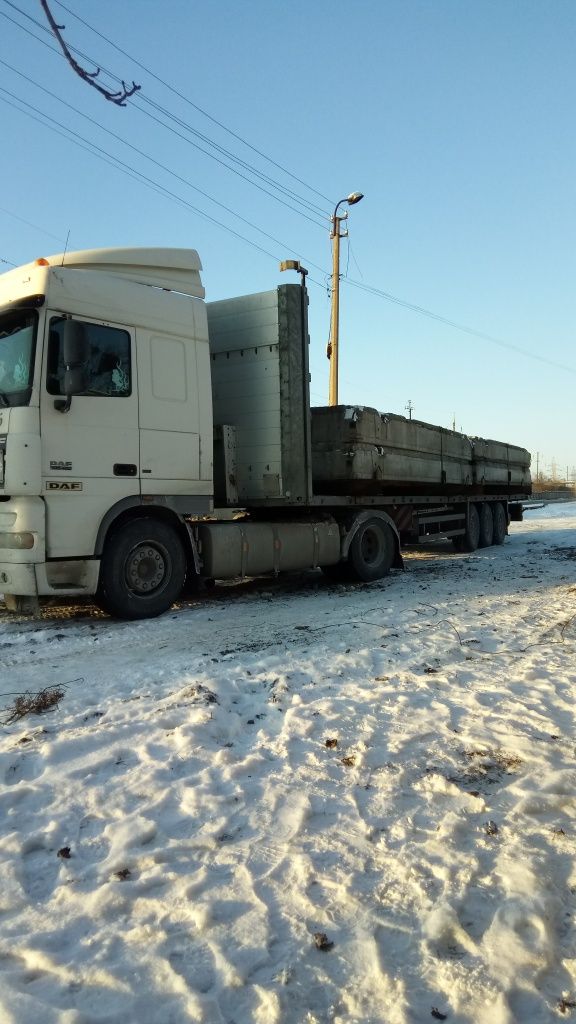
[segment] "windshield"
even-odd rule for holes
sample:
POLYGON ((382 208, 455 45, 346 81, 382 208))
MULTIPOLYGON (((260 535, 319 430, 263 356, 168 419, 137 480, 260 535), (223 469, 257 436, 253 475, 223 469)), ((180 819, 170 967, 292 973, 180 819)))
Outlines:
POLYGON ((32 310, 20 310, 0 314, 0 407, 25 405, 29 402, 32 386, 35 341, 37 322, 37 314, 32 310))

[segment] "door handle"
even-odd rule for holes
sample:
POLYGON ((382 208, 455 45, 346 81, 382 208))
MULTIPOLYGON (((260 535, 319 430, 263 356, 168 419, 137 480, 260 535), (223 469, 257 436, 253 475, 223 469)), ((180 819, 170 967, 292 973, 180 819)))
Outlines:
POLYGON ((132 477, 137 475, 137 466, 134 464, 128 464, 116 463, 113 467, 113 471, 115 476, 128 476, 132 477))

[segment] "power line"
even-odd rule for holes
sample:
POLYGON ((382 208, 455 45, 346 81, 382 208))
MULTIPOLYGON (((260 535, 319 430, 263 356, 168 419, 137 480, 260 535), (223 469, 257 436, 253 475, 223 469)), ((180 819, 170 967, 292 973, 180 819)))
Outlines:
MULTIPOLYGON (((146 104, 155 108, 167 118, 178 124, 191 134, 200 139, 222 156, 217 156, 197 143, 178 132, 168 124, 153 116, 139 104, 132 104, 132 109, 136 109, 150 117, 163 127, 172 132, 201 152, 264 193, 322 228, 325 224, 315 219, 318 215, 324 216, 324 210, 304 199, 292 190, 273 179, 217 143, 159 104, 144 95, 141 100, 146 104), (295 209, 292 205, 251 179, 225 161, 229 160, 239 165, 257 178, 267 183, 274 189, 302 206, 302 210, 295 209)), ((58 48, 49 44, 2 11, 3 17, 61 58, 62 54, 58 48)), ((3 2, 50 36, 50 29, 9 0, 3 2)), ((83 60, 98 66, 98 62, 78 48, 71 46, 68 48, 83 60)), ((121 84, 122 80, 112 72, 100 64, 100 68, 113 82, 121 84)))
MULTIPOLYGON (((153 164, 210 201, 275 243, 284 247, 284 243, 259 227, 254 223, 245 218, 236 211, 218 200, 176 172, 124 138, 106 127, 27 75, 0 58, 0 64, 16 74, 81 117, 153 164)), ((322 272, 323 267, 315 267, 322 272)))
MULTIPOLYGON (((292 197, 312 213, 316 214, 315 218, 310 216, 302 210, 298 210, 289 203, 272 193, 261 185, 247 177, 243 173, 190 139, 143 108, 140 103, 133 103, 132 108, 147 116, 151 119, 212 159, 278 202, 325 230, 326 225, 317 219, 316 210, 303 202, 297 195, 277 184, 248 165, 209 140, 209 145, 225 154, 231 159, 250 169, 251 173, 255 174, 262 179, 270 182, 272 186, 286 195, 292 197)), ((185 130, 199 137, 204 137, 175 115, 143 96, 142 101, 158 110, 166 117, 178 124, 182 125, 185 130)))
MULTIPOLYGON (((141 183, 144 183, 139 172, 135 171, 132 172, 126 168, 120 168, 114 158, 105 156, 103 151, 97 152, 95 146, 86 139, 84 142, 78 141, 81 137, 71 138, 72 133, 71 130, 62 125, 55 127, 59 123, 40 112, 41 116, 37 116, 30 111, 36 109, 0 86, 0 91, 13 98, 17 102, 12 102, 4 97, 0 96, 0 100, 31 119, 65 139, 66 141, 74 143, 79 148, 103 161, 116 170, 120 169, 128 176, 141 183), (31 110, 22 109, 17 103, 26 104, 31 110), (54 122, 54 124, 47 124, 43 117, 54 122)), ((156 191, 160 192, 164 191, 162 186, 148 185, 156 191)), ((64 239, 56 238, 61 243, 64 239)), ((184 206, 185 201, 181 201, 184 206)))
MULTIPOLYGON (((459 323, 416 304, 410 302, 376 287, 345 277, 345 281, 353 287, 446 325, 454 329, 504 348, 516 353, 570 373, 576 373, 576 369, 528 350, 502 339, 459 323)), ((172 192, 77 134, 65 126, 59 126, 70 135, 63 136, 83 148, 92 147, 86 150, 101 159, 163 195, 190 209, 273 259, 278 258, 245 237, 186 201, 172 192)), ((86 22, 60 0, 56 0, 61 7, 119 52, 129 59, 168 89, 218 126, 273 165, 328 202, 330 200, 259 150, 170 85, 135 58, 86 22)), ((236 217, 277 244, 284 244, 251 222, 247 220, 164 165, 95 121, 22 73, 6 64, 13 71, 94 124, 136 152, 236 217)), ((196 130, 156 102, 145 97, 146 103, 214 148, 280 190, 289 195, 309 209, 313 209, 306 201, 270 178, 196 130)), ((244 179, 271 197, 311 220, 307 215, 273 194, 195 143, 136 104, 137 108, 157 123, 169 130, 244 179)), ((37 26, 50 34, 50 30, 9 0, 4 0, 8 5, 37 26)), ((4 14, 8 20, 59 55, 59 51, 4 14)), ((70 47, 84 59, 96 63, 92 58, 81 51, 70 47)), ((102 69, 116 82, 121 80, 106 68, 102 69)), ((310 260, 305 260, 308 264, 323 273, 323 269, 310 260)), ((42 117, 59 124, 47 115, 38 112, 42 117)), ((322 287, 321 283, 310 278, 310 282, 322 287)))
MULTIPOLYGON (((296 209, 289 203, 269 191, 218 157, 151 114, 140 105, 131 104, 131 109, 136 109, 179 137, 205 155, 283 205, 322 228, 326 226, 315 218, 318 214, 325 215, 320 208, 312 206, 291 190, 276 182, 222 147, 208 137, 197 131, 181 119, 143 95, 143 102, 162 112, 168 119, 180 124, 190 133, 203 140, 211 147, 259 178, 266 181, 278 191, 303 206, 303 210, 296 209), (312 212, 313 218, 307 215, 312 212)), ((42 39, 2 11, 2 16, 59 57, 63 56, 57 47, 50 45, 46 40, 42 39)), ((3 1, 38 27, 50 35, 50 30, 18 7, 10 0, 3 1)), ((69 49, 83 60, 95 64, 97 63, 92 57, 76 47, 69 49)), ((116 84, 121 84, 122 80, 102 65, 99 67, 116 84)))
MULTIPOLYGON (((189 209, 230 233, 272 259, 278 261, 278 257, 241 234, 188 202, 184 199, 83 137, 0 86, 0 91, 5 93, 14 100, 36 111, 41 116, 37 117, 25 110, 20 111, 43 124, 42 117, 58 126, 44 125, 93 155, 157 192, 189 209)), ((368 284, 344 276, 343 280, 351 286, 474 337, 478 338, 566 372, 576 373, 575 368, 550 359, 494 336, 462 324, 368 284)), ((124 143, 141 155, 220 206, 279 245, 285 245, 236 213, 157 161, 129 143, 124 143)), ((6 66, 115 138, 125 142, 113 132, 75 108, 6 63, 0 60, 6 66)), ((323 273, 324 269, 305 257, 301 258, 311 266, 323 273)), ((309 282, 324 288, 322 283, 309 277, 309 282)))
MULTIPOLYGON (((179 203, 213 223, 223 228, 273 259, 278 260, 277 256, 267 251, 257 244, 188 202, 160 184, 106 151, 42 111, 0 86, 0 92, 4 93, 12 99, 30 109, 26 110, 16 107, 21 112, 68 139, 98 158, 103 160, 122 172, 151 187, 162 194, 175 200, 179 203)), ((14 102, 8 105, 15 106, 14 102)))
POLYGON ((4 258, 0 257, 0 263, 2 263, 6 264, 10 266, 16 267, 18 265, 13 262, 4 258))
POLYGON ((194 128, 188 123, 144 94, 141 98, 143 102, 153 107, 164 114, 164 116, 174 121, 182 126, 193 135, 201 139, 225 156, 249 171, 263 181, 297 201, 305 208, 311 212, 322 217, 327 217, 325 210, 316 204, 305 199, 292 189, 282 185, 273 178, 263 172, 229 150, 217 143, 208 136, 194 128))
POLYGON ((124 56, 134 63, 166 88, 223 130, 275 167, 324 200, 332 207, 334 202, 280 164, 256 147, 176 89, 130 54, 124 50, 98 30, 83 19, 60 0, 56 0, 59 6, 124 56))
MULTIPOLYGON (((9 97, 15 103, 0 96, 2 100, 33 119, 66 138, 83 149, 143 184, 214 224, 248 244, 256 250, 278 262, 280 258, 240 233, 187 201, 172 191, 108 152, 50 116, 4 88, 0 86, 0 92, 9 97), (22 105, 16 106, 16 102, 22 105)), ((322 287, 319 281, 314 283, 322 287)))
POLYGON ((27 220, 7 209, 0 207, 0 212, 5 214, 50 237, 59 242, 65 241, 64 239, 46 230, 34 223, 27 220))
POLYGON ((448 318, 375 287, 349 278, 343 278, 343 281, 351 286, 434 320, 461 332, 480 339, 485 340, 516 353, 570 373, 576 373, 576 368, 567 365, 538 354, 497 337, 459 323, 448 318))

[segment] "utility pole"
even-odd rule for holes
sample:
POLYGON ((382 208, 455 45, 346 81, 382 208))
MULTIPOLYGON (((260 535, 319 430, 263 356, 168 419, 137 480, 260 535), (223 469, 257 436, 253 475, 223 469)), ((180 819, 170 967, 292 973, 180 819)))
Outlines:
POLYGON ((410 421, 412 419, 412 415, 413 407, 411 400, 409 399, 405 409, 408 413, 410 421))
POLYGON ((336 204, 331 221, 332 227, 330 236, 333 243, 333 261, 330 339, 327 348, 327 355, 330 362, 329 389, 329 406, 338 406, 338 372, 339 350, 339 287, 340 275, 339 271, 340 259, 340 238, 347 236, 348 232, 340 233, 340 223, 348 218, 348 212, 338 216, 338 209, 344 203, 351 205, 358 203, 363 197, 362 193, 356 192, 341 200, 336 204))
POLYGON ((540 454, 538 451, 536 454, 536 482, 539 482, 539 462, 540 454))
POLYGON ((330 338, 328 345, 329 371, 329 406, 338 406, 339 339, 339 288, 340 238, 345 236, 340 234, 340 222, 347 217, 347 211, 342 218, 336 216, 336 210, 332 219, 332 229, 331 234, 333 254, 331 309, 330 338))

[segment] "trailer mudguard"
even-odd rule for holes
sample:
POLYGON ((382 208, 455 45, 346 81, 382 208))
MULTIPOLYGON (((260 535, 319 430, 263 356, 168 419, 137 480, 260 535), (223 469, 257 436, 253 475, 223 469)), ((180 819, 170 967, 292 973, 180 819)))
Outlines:
POLYGON ((393 564, 393 568, 404 569, 404 565, 401 553, 400 536, 394 521, 386 512, 374 509, 360 511, 350 522, 342 546, 342 558, 347 558, 353 538, 361 524, 370 519, 379 519, 386 523, 392 530, 395 540, 395 556, 393 564))

